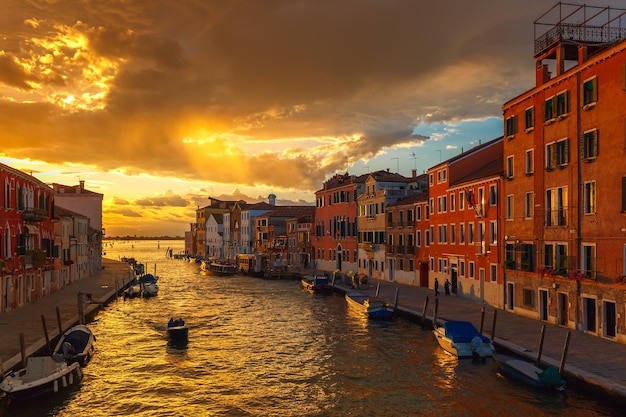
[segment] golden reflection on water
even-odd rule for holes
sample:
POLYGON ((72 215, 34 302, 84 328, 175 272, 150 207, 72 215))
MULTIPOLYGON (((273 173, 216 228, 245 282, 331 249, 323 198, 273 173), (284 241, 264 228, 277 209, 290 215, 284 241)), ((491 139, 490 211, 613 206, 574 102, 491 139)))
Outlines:
POLYGON ((111 304, 90 325, 97 337, 96 354, 87 369, 80 388, 53 407, 10 413, 10 417, 30 417, 46 415, 69 417, 131 416, 136 417, 174 416, 377 416, 509 416, 513 405, 524 413, 517 415, 552 416, 545 408, 567 409, 568 417, 600 415, 578 412, 566 403, 542 399, 542 403, 527 405, 532 392, 509 388, 497 375, 490 360, 482 362, 459 360, 440 348, 431 332, 401 319, 390 322, 373 322, 350 311, 342 296, 315 297, 302 290, 298 282, 266 281, 254 278, 218 278, 200 275, 198 265, 176 260, 164 260, 160 252, 149 260, 131 253, 120 252, 124 256, 135 256, 140 260, 158 262, 159 295, 152 299, 121 300, 111 304), (170 317, 182 317, 191 328, 187 346, 172 346, 166 339, 166 324, 170 317))

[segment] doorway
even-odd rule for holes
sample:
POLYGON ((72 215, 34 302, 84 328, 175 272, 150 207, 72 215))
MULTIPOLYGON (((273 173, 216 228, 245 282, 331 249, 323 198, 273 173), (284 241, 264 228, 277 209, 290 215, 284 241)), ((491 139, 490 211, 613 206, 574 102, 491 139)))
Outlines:
POLYGON ((568 301, 568 297, 566 293, 557 293, 557 324, 564 326, 566 326, 568 322, 568 309, 569 305, 568 301))
POLYGON ((583 330, 588 332, 595 333, 597 332, 597 322, 596 301, 594 298, 584 297, 582 298, 583 308, 583 330))
POLYGON ((507 309, 512 311, 513 310, 514 310, 514 283, 507 283, 507 309))
POLYGON ((545 321, 547 321, 549 317, 548 294, 548 291, 544 289, 539 289, 539 312, 540 320, 545 321))
POLYGON ((603 335, 608 338, 615 338, 616 334, 617 321, 616 320, 616 306, 614 302, 608 301, 603 301, 603 335))

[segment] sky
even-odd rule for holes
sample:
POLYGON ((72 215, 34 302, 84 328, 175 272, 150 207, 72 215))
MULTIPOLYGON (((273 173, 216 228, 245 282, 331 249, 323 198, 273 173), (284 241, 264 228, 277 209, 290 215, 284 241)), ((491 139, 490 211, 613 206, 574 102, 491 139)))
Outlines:
MULTIPOLYGON (((194 221, 196 208, 209 205, 209 196, 225 200, 266 201, 269 194, 277 195, 277 204, 312 204, 324 181, 336 173, 364 174, 385 168, 409 177, 414 169, 419 173, 463 151, 502 135, 502 104, 534 86, 533 42, 536 34, 534 22, 558 3, 539 0, 432 1, 399 0, 0 0, 0 162, 28 173, 45 182, 75 185, 84 180, 86 189, 103 194, 103 221, 107 236, 182 236, 194 221)), ((587 5, 616 6, 615 0, 584 1, 587 5)), ((542 19, 556 22, 558 7, 542 19)))

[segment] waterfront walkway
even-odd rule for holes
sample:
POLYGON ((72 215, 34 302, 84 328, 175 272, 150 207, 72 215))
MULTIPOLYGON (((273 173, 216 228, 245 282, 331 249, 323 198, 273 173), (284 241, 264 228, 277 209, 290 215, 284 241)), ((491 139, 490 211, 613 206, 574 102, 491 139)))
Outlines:
MULTIPOLYGON (((483 324, 483 333, 490 337, 492 330, 495 311, 495 330, 493 339, 496 346, 496 351, 505 349, 535 361, 538 355, 542 326, 546 326, 541 357, 542 364, 559 367, 562 357, 568 331, 572 331, 565 359, 563 375, 568 382, 607 394, 621 401, 626 401, 626 346, 606 339, 546 322, 524 317, 504 310, 485 305, 483 324)), ((435 299, 439 298, 437 316, 437 322, 452 320, 465 320, 471 322, 480 330, 483 304, 456 295, 445 295, 440 285, 440 294, 436 297, 433 289, 373 280, 367 285, 361 286, 361 290, 374 295, 379 284, 379 295, 383 297, 390 303, 394 304, 397 288, 398 300, 398 314, 415 318, 420 324, 426 296, 429 300, 425 315, 428 322, 428 326, 432 328, 435 299)), ((337 285, 344 293, 350 286, 337 285)))
MULTIPOLYGON (((116 291, 129 282, 130 278, 128 264, 104 258, 102 270, 89 277, 76 281, 51 295, 18 309, 0 314, 0 361, 3 371, 16 368, 21 364, 20 333, 24 334, 27 357, 46 346, 41 316, 45 317, 50 340, 60 335, 56 308, 60 311, 63 331, 78 322, 78 293, 91 294, 91 302, 85 297, 80 297, 86 316, 94 316, 102 305, 116 298, 116 291)), ((564 376, 568 383, 580 384, 586 388, 592 387, 626 402, 626 346, 592 335, 572 330, 564 368, 564 376)), ((533 360, 537 357, 542 325, 546 324, 546 329, 541 359, 542 363, 559 367, 567 334, 570 329, 513 314, 506 311, 485 306, 482 331, 489 336, 492 332, 494 313, 497 309, 494 341, 497 349, 507 349, 533 360)), ((434 289, 384 282, 372 281, 360 289, 373 295, 380 283, 380 294, 393 304, 397 289, 398 298, 398 313, 420 323, 426 297, 430 300, 426 312, 427 326, 431 327, 435 298, 434 289)), ((483 304, 453 295, 445 296, 442 291, 439 297, 437 320, 468 320, 480 329, 483 304)), ((336 291, 343 293, 348 290, 350 286, 336 283, 336 291)))
POLYGON ((57 307, 60 314, 60 319, 63 332, 79 322, 79 299, 82 304, 83 312, 87 317, 92 316, 100 309, 101 305, 116 297, 116 285, 120 288, 129 282, 131 277, 128 264, 109 259, 103 258, 103 269, 88 277, 75 281, 58 291, 35 302, 27 304, 23 307, 0 314, 0 362, 2 366, 2 371, 21 367, 22 360, 20 342, 20 334, 24 334, 25 356, 31 356, 46 347, 46 342, 42 316, 44 317, 50 341, 60 335, 57 312, 57 307), (87 294, 91 294, 91 302, 88 298, 87 294), (84 294, 79 298, 79 293, 84 294))

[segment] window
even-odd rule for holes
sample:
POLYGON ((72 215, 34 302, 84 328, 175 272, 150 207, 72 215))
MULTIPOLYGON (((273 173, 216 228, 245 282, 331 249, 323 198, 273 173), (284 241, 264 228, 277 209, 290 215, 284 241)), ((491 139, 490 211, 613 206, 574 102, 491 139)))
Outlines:
POLYGON ((511 139, 517 132, 517 120, 516 116, 509 116, 505 121, 505 134, 507 138, 511 139))
POLYGON ((583 109, 588 109, 594 107, 595 103, 596 103, 598 94, 597 89, 597 77, 592 78, 584 81, 583 84, 582 100, 583 102, 583 109))
POLYGON ((530 132, 534 127, 534 107, 531 107, 525 110, 525 130, 526 132, 530 132))
POLYGON ((491 282, 496 282, 497 280, 497 270, 498 272, 497 264, 490 264, 490 278, 491 282))
POLYGON ((535 272, 535 260, 534 245, 532 244, 522 243, 520 251, 520 269, 524 271, 531 272, 535 272))
POLYGON ((596 182, 594 181, 584 182, 584 214, 594 214, 596 211, 596 182))
POLYGON ((556 116, 560 118, 566 116, 569 112, 569 94, 568 90, 558 94, 556 98, 556 116))
POLYGON ((560 166, 568 165, 569 161, 569 139, 563 139, 556 142, 556 146, 555 148, 556 154, 556 158, 555 162, 560 166))
POLYGON ((546 217, 545 222, 546 226, 566 226, 566 222, 568 205, 568 192, 567 187, 560 187, 552 189, 546 190, 546 217))
POLYGON ((429 230, 425 230, 425 233, 424 246, 428 247, 430 244, 430 232, 429 230))
POLYGON ((451 193, 450 196, 450 210, 451 212, 455 211, 456 207, 456 195, 453 193, 451 193))
POLYGON ((582 156, 584 161, 589 162, 595 160, 598 155, 598 130, 594 129, 583 134, 583 154, 582 156))
POLYGON ((416 246, 421 247, 422 245, 422 234, 421 230, 417 230, 419 231, 416 231, 416 246))
POLYGON ((490 206, 494 206, 497 205, 497 186, 494 184, 493 184, 489 186, 489 204, 490 206))
POLYGON ((533 217, 534 207, 534 192, 526 192, 525 195, 524 217, 528 219, 533 217))
POLYGON ((465 276, 465 261, 460 261, 459 264, 459 274, 462 278, 463 277, 465 276))
POLYGON ((556 164, 556 151, 555 142, 554 142, 546 144, 545 150, 546 152, 545 158, 546 164, 545 166, 546 170, 553 170, 556 164))
POLYGON ((514 177, 513 164, 514 157, 512 155, 507 157, 507 166, 506 164, 507 169, 506 173, 508 179, 512 179, 514 177))
POLYGON ((524 305, 532 307, 536 306, 535 305, 535 294, 533 290, 531 289, 525 289, 527 288, 523 289, 523 301, 524 305))
POLYGON ((581 272, 586 276, 590 278, 595 278, 596 256, 596 249, 595 245, 591 244, 583 244, 582 247, 583 251, 582 256, 581 272))
POLYGON ((496 245, 497 241, 497 221, 490 221, 489 228, 490 226, 489 233, 489 241, 490 245, 496 245))
POLYGON ((459 194, 459 210, 464 210, 465 206, 465 193, 462 191, 460 191, 459 194))
POLYGON ((475 263, 472 261, 471 260, 468 264, 468 272, 469 278, 474 278, 475 276, 475 263))
POLYGON ((526 150, 525 157, 525 173, 528 177, 528 175, 532 175, 534 172, 534 149, 528 149, 530 150, 526 150))
POLYGON ((468 234, 467 241, 468 239, 468 244, 473 244, 474 242, 474 223, 468 223, 468 234))
POLYGON ((544 116, 543 118, 544 122, 549 122, 553 121, 555 117, 554 112, 554 97, 552 97, 544 101, 544 116))
POLYGON ((459 225, 459 244, 464 244, 465 242, 465 225, 466 224, 462 223, 460 224, 459 225))
POLYGON ((505 215, 507 220, 512 220, 514 211, 513 210, 513 195, 507 195, 506 200, 505 215))
POLYGON ((450 224, 450 242, 451 244, 455 244, 456 242, 456 225, 452 224, 451 226, 450 224))

